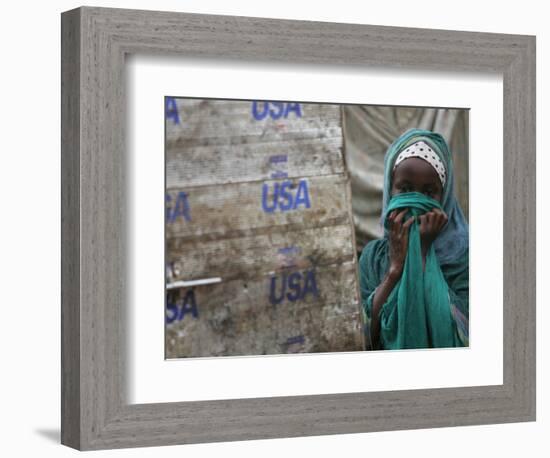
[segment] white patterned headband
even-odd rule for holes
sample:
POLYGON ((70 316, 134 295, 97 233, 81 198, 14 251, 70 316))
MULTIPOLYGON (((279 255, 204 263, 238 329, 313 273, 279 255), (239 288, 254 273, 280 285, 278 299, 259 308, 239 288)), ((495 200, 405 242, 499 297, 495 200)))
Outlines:
POLYGON ((413 157, 417 157, 426 161, 434 168, 438 175, 443 187, 445 186, 446 178, 446 171, 443 163, 435 151, 428 144, 423 141, 418 141, 400 152, 394 164, 393 170, 404 160, 413 157))

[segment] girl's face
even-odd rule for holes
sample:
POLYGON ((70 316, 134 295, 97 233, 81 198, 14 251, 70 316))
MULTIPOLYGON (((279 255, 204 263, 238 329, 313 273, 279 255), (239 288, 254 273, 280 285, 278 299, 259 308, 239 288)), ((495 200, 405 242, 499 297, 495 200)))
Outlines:
POLYGON ((411 157, 400 162, 393 172, 391 194, 393 196, 397 194, 408 192, 416 192, 424 194, 431 198, 441 202, 443 191, 441 182, 438 175, 432 166, 427 162, 419 158, 411 157))

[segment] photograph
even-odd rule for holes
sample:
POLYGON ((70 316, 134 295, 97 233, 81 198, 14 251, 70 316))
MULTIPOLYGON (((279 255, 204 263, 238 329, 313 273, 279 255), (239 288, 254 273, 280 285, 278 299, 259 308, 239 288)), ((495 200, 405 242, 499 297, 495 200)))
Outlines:
POLYGON ((469 108, 320 103, 302 101, 211 99, 174 95, 164 97, 165 129, 165 359, 241 356, 469 347, 469 108))

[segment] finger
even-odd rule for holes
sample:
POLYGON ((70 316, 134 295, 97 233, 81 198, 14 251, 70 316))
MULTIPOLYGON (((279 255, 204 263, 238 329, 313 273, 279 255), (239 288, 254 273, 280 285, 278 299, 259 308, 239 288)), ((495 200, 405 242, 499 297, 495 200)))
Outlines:
POLYGON ((394 210, 390 212, 388 216, 388 225, 390 229, 392 229, 395 216, 396 211, 394 210))
POLYGON ((446 222, 447 221, 447 217, 445 213, 441 210, 437 209, 437 211, 435 214, 436 216, 435 223, 438 227, 442 227, 446 222))
POLYGON ((395 223, 400 225, 404 217, 408 210, 409 209, 405 208, 397 214, 394 221, 395 223))
POLYGON ((440 227, 441 221, 441 215, 433 213, 435 214, 432 215, 431 222, 432 228, 435 230, 440 227))
POLYGON ((424 214, 419 216, 419 228, 421 233, 425 230, 427 222, 427 218, 426 214, 424 214))
POLYGON ((430 227, 431 226, 433 225, 434 217, 435 216, 433 212, 429 211, 431 212, 424 213, 426 226, 430 227))
POLYGON ((395 221, 392 221, 390 224, 389 228, 390 236, 392 239, 396 240, 399 238, 400 230, 400 226, 395 223, 395 221))
POLYGON ((407 219, 407 220, 402 226, 404 230, 408 230, 408 229, 412 224, 414 221, 414 216, 412 216, 407 219))
POLYGON ((414 221, 414 216, 411 216, 403 225, 402 239, 402 243, 405 249, 408 247, 409 231, 410 230, 408 230, 410 226, 414 221))
POLYGON ((439 209, 435 209, 436 214, 438 215, 446 222, 448 218, 446 214, 443 210, 439 209))

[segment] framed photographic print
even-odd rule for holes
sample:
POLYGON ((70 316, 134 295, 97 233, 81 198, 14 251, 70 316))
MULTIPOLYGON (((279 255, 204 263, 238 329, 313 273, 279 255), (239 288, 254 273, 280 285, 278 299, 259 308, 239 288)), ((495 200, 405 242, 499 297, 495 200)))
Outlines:
POLYGON ((82 7, 62 14, 62 443, 82 450, 359 432, 535 420, 535 38, 525 36, 82 7), (273 33, 282 38, 273 46, 273 33))
MULTIPOLYGON (((187 357, 355 351, 381 347, 378 342, 371 343, 369 297, 382 278, 375 278, 373 263, 385 262, 383 225, 378 224, 382 210, 384 187, 384 157, 389 138, 410 137, 394 154, 396 172, 400 149, 409 160, 398 171, 408 170, 408 164, 427 165, 428 179, 412 185, 420 175, 414 170, 411 176, 405 176, 395 195, 413 190, 447 207, 448 231, 437 236, 440 251, 454 240, 456 253, 437 256, 453 294, 455 319, 434 327, 451 331, 440 341, 438 333, 429 333, 427 325, 436 313, 393 320, 391 332, 401 332, 400 342, 386 340, 385 348, 434 348, 468 346, 468 203, 468 110, 286 102, 179 98, 166 96, 166 269, 166 359, 187 357), (379 259, 368 259, 375 244, 379 259), (447 194, 444 205, 443 189, 455 189, 447 194), (362 259, 359 282, 357 259, 362 259), (368 313, 362 320, 362 301, 368 313), (367 242, 373 242, 361 257, 367 242)), ((421 220, 436 216, 444 207, 421 216, 421 220)), ((422 278, 411 279, 411 289, 417 290, 422 278)), ((410 265, 411 275, 423 269, 410 265)))

